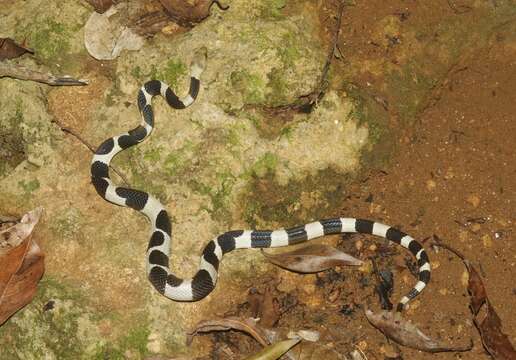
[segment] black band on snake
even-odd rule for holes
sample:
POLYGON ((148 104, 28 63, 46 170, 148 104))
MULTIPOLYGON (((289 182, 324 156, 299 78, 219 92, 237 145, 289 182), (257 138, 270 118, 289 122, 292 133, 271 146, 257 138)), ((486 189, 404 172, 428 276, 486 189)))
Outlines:
POLYGON ((182 279, 169 272, 169 257, 171 242, 171 225, 168 213, 158 199, 145 192, 115 185, 109 177, 109 166, 112 159, 119 152, 143 141, 152 132, 154 121, 151 100, 153 96, 160 95, 164 97, 169 105, 176 109, 183 109, 191 105, 197 97, 200 86, 200 76, 206 65, 207 60, 206 49, 202 47, 194 56, 191 66, 191 79, 189 93, 181 100, 169 86, 158 80, 152 80, 144 84, 138 94, 138 105, 142 118, 141 124, 128 132, 105 140, 98 148, 92 160, 91 169, 91 180, 99 195, 106 200, 117 205, 130 207, 146 215, 151 223, 151 235, 147 251, 147 272, 149 280, 158 292, 173 300, 180 301, 197 301, 208 295, 214 288, 217 280, 219 264, 223 256, 235 249, 282 247, 332 234, 349 233, 371 234, 385 238, 408 249, 415 256, 419 268, 418 282, 400 301, 396 310, 401 311, 406 304, 420 293, 430 280, 430 265, 428 257, 421 244, 405 233, 386 225, 368 220, 349 218, 336 218, 317 221, 288 229, 268 230, 240 230, 227 232, 210 241, 205 247, 200 260, 199 269, 192 279, 182 279))

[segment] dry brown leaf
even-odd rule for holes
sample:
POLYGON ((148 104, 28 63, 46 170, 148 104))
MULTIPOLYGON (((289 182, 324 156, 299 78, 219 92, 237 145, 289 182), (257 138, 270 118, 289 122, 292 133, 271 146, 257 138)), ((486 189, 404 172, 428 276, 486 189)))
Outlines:
POLYGON ((34 54, 33 50, 26 47, 22 44, 22 45, 17 44, 15 41, 9 38, 0 38, 0 61, 7 59, 11 59, 16 58, 28 52, 29 53, 34 54))
POLYGON ((117 3, 121 1, 111 0, 86 0, 89 4, 93 6, 96 12, 101 14, 108 10, 112 5, 117 3))
POLYGON ((250 318, 248 319, 243 319, 235 317, 230 317, 226 318, 215 319, 200 321, 187 335, 187 345, 190 345, 193 340, 193 337, 200 333, 215 331, 220 331, 237 330, 242 331, 250 335, 263 346, 269 345, 265 331, 261 327, 257 325, 255 320, 250 318))
POLYGON ((512 345, 507 335, 502 332, 502 325, 501 320, 490 303, 484 286, 481 277, 468 260, 462 259, 469 273, 468 290, 470 294, 470 302, 471 310, 474 316, 474 323, 480 333, 483 345, 489 354, 496 360, 512 360, 516 359, 516 351, 512 345), (480 311, 485 304, 485 311, 480 311))
POLYGON ((261 251, 271 263, 291 271, 302 273, 314 273, 326 270, 338 266, 361 266, 363 262, 330 246, 317 244, 312 244, 296 250, 288 252, 284 252, 279 254, 270 254, 264 251, 261 251))
POLYGON ((210 8, 215 3, 222 9, 227 9, 227 7, 222 6, 218 1, 212 0, 195 0, 193 5, 183 0, 159 0, 160 2, 166 10, 167 14, 181 25, 186 26, 191 26, 202 21, 204 19, 210 15, 210 8))
POLYGON ((38 208, 23 216, 19 223, 1 232, 0 235, 0 325, 4 323, 7 319, 30 302, 35 294, 37 289, 37 285, 44 272, 44 256, 38 245, 31 238, 32 232, 40 217, 42 212, 42 208, 38 208))
POLYGON ((512 360, 516 359, 516 352, 507 335, 503 333, 501 320, 489 301, 485 287, 481 278, 478 272, 473 266, 470 261, 466 259, 462 253, 450 246, 445 244, 440 241, 435 241, 434 245, 447 249, 453 253, 462 260, 468 271, 469 276, 468 283, 468 291, 470 295, 470 308, 474 316, 473 321, 480 333, 483 345, 487 352, 496 360, 512 360))
POLYGON ((459 351, 469 351, 472 347, 472 343, 461 346, 450 346, 434 340, 429 337, 422 332, 412 323, 401 318, 401 314, 397 312, 382 311, 376 314, 369 310, 366 310, 365 314, 369 322, 375 327, 381 331, 384 335, 398 343, 405 346, 423 351, 435 353, 436 352, 459 351))

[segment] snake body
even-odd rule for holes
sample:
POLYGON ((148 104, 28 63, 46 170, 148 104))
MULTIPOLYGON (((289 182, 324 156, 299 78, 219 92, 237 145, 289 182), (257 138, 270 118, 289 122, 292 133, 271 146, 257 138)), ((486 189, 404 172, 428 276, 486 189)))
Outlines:
POLYGON ((169 86, 159 80, 152 80, 145 83, 139 91, 137 101, 142 120, 141 124, 132 130, 105 140, 97 149, 91 162, 91 181, 99 195, 106 200, 117 205, 130 207, 146 215, 151 223, 151 235, 147 251, 147 275, 154 288, 161 294, 175 301, 197 301, 205 297, 214 289, 218 276, 218 269, 222 256, 236 249, 281 247, 299 243, 331 234, 350 233, 371 234, 385 238, 408 249, 416 258, 419 269, 417 283, 398 303, 397 310, 401 311, 408 302, 419 294, 430 281, 430 266, 428 257, 422 245, 410 236, 390 226, 368 220, 351 218, 336 218, 317 221, 287 229, 269 230, 237 230, 227 232, 210 241, 205 247, 201 255, 199 269, 192 279, 182 279, 172 274, 169 268, 169 256, 171 244, 171 223, 167 211, 157 199, 146 192, 115 185, 109 177, 109 166, 113 157, 120 152, 143 141, 153 130, 154 118, 151 102, 152 97, 160 94, 173 109, 184 109, 194 102, 199 92, 200 84, 200 76, 206 65, 206 49, 202 48, 195 53, 190 67, 191 77, 189 94, 180 99, 169 86))

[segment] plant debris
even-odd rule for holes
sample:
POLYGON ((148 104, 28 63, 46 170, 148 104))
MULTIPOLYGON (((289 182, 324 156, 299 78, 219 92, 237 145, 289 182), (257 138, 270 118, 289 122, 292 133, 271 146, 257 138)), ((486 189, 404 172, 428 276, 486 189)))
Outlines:
POLYGON ((160 2, 166 10, 168 16, 182 26, 191 27, 198 23, 199 23, 210 15, 210 9, 214 3, 222 10, 227 10, 230 6, 224 6, 217 0, 195 0, 193 5, 188 2, 180 0, 160 0, 160 2))
POLYGON ((516 359, 516 352, 507 335, 503 333, 501 320, 490 302, 484 285, 480 275, 473 265, 460 252, 449 246, 439 241, 435 241, 433 245, 445 248, 453 253, 462 260, 469 274, 468 286, 467 288, 470 295, 470 309, 473 315, 473 321, 481 336, 482 342, 487 352, 496 360, 511 360, 516 359))
POLYGON ((373 258, 372 265, 373 263, 373 270, 377 280, 377 285, 375 286, 375 290, 378 294, 380 303, 383 310, 393 310, 393 305, 390 300, 390 296, 392 295, 394 283, 393 280, 393 273, 389 270, 383 270, 379 271, 376 262, 373 258))
POLYGON ((34 54, 34 51, 23 44, 22 45, 18 44, 13 40, 9 38, 0 38, 0 61, 7 59, 11 59, 16 58, 26 53, 34 54))
POLYGON ((93 6, 96 12, 101 14, 108 10, 111 6, 121 1, 119 0, 86 0, 89 4, 93 6))
POLYGON ((266 347, 257 353, 244 359, 248 360, 275 360, 280 358, 284 354, 301 341, 301 337, 294 337, 296 338, 281 341, 266 347))
POLYGON ((458 352, 469 351, 472 347, 472 341, 470 344, 461 346, 450 346, 436 341, 432 339, 419 330, 419 328, 409 321, 403 319, 399 312, 382 311, 376 314, 367 309, 364 313, 371 324, 382 332, 385 336, 402 345, 419 350, 432 353, 454 351, 458 352))
POLYGON ((44 255, 37 244, 31 238, 32 232, 42 213, 42 208, 36 208, 23 216, 20 222, 7 229, 0 232, 0 326, 11 316, 30 302, 36 293, 38 283, 44 272, 44 255))
POLYGON ((264 329, 257 324, 257 321, 251 318, 245 319, 234 317, 206 320, 199 322, 191 331, 187 333, 187 338, 186 342, 189 346, 197 334, 202 333, 216 331, 238 330, 246 333, 250 335, 263 346, 266 346, 270 344, 268 338, 264 329))
POLYGON ((296 250, 288 252, 284 252, 279 254, 271 254, 262 250, 262 254, 272 263, 288 270, 301 273, 316 273, 338 266, 359 266, 363 264, 362 261, 334 248, 330 246, 317 244, 312 244, 296 250))
POLYGON ((21 80, 28 80, 43 83, 54 86, 68 86, 87 85, 89 81, 82 79, 77 79, 67 76, 58 77, 49 73, 44 73, 32 70, 21 65, 9 62, 0 62, 0 78, 4 77, 8 77, 21 80))
POLYGON ((88 53, 96 59, 101 60, 112 60, 117 58, 123 50, 138 50, 144 45, 144 39, 128 27, 129 17, 128 13, 129 9, 127 3, 121 3, 110 8, 105 13, 101 14, 93 12, 84 27, 84 42, 88 53))

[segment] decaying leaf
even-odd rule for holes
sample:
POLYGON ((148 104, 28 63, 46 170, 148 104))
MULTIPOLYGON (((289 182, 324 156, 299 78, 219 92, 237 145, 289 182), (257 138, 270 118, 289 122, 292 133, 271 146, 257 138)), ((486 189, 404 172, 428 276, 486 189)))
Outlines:
POLYGON ((246 319, 242 319, 235 317, 228 317, 226 318, 207 320, 202 321, 197 324, 192 331, 187 334, 187 345, 190 345, 193 340, 193 337, 200 333, 216 331, 220 331, 237 330, 242 331, 250 335, 263 346, 269 345, 269 341, 267 340, 267 336, 264 329, 259 326, 254 319, 250 318, 246 319))
POLYGON ((16 58, 28 52, 28 53, 33 54, 33 50, 28 48, 23 45, 18 44, 13 40, 9 38, 0 38, 0 61, 7 59, 11 59, 16 58))
POLYGON ((101 14, 108 10, 112 5, 117 3, 121 1, 117 0, 86 0, 89 4, 93 6, 96 12, 101 14))
POLYGON ((1 232, 0 235, 0 325, 4 323, 8 318, 31 301, 37 289, 37 285, 44 271, 44 256, 39 247, 31 238, 32 232, 40 217, 42 212, 42 208, 38 208, 23 216, 19 223, 1 232))
POLYGON ((278 342, 266 347, 257 353, 251 356, 246 358, 246 360, 275 360, 280 358, 284 354, 301 341, 301 338, 296 338, 285 340, 278 342))
POLYGON ((474 316, 473 321, 480 333, 483 345, 488 353, 496 360, 511 360, 516 359, 516 352, 507 335, 503 333, 501 320, 495 310, 490 303, 484 284, 478 272, 472 264, 457 250, 445 244, 441 241, 434 241, 433 245, 447 249, 453 253, 462 260, 468 271, 469 276, 468 285, 468 291, 470 295, 470 308, 474 316))
POLYGON ((99 60, 112 60, 118 57, 122 50, 138 50, 144 45, 144 39, 131 30, 127 25, 128 19, 128 7, 126 3, 121 3, 111 7, 105 13, 101 14, 94 12, 87 21, 84 30, 84 38, 85 46, 91 56, 99 60))
POLYGON ((369 322, 375 327, 381 331, 384 335, 398 343, 405 346, 423 351, 433 353, 438 352, 457 351, 455 352, 468 351, 472 348, 472 343, 461 346, 450 346, 434 340, 429 337, 419 330, 415 325, 401 317, 400 313, 396 312, 382 311, 376 314, 369 310, 366 310, 365 314, 369 322))
POLYGON ((468 290, 470 294, 470 302, 471 310, 474 316, 474 323, 480 333, 483 345, 489 354, 496 360, 511 360, 516 359, 516 351, 512 345, 507 335, 502 332, 502 325, 501 320, 489 301, 486 291, 481 278, 477 271, 467 259, 462 259, 469 273, 468 290), (485 312, 480 311, 485 305, 485 312))
POLYGON ((296 250, 288 252, 284 252, 279 254, 270 254, 264 251, 261 251, 270 262, 285 269, 301 273, 314 273, 326 270, 336 266, 347 266, 345 265, 360 266, 363 262, 330 246, 317 244, 312 244, 296 250))
POLYGON ((211 7, 214 3, 221 9, 226 10, 228 7, 221 5, 218 0, 195 0, 193 4, 191 4, 183 0, 160 0, 160 2, 166 10, 169 16, 180 25, 187 26, 191 26, 202 21, 204 19, 209 16, 211 7))

